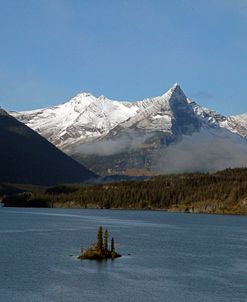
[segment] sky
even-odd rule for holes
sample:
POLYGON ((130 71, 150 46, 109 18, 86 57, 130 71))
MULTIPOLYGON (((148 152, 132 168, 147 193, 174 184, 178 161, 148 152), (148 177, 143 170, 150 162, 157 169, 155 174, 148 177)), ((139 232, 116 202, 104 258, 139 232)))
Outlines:
POLYGON ((104 95, 113 99, 136 101, 148 97, 162 95, 177 81, 188 97, 192 98, 200 104, 228 115, 247 113, 247 0, 90 0, 0 0, 0 106, 7 110, 24 110, 41 108, 65 102, 80 92, 90 92, 97 96, 104 95))

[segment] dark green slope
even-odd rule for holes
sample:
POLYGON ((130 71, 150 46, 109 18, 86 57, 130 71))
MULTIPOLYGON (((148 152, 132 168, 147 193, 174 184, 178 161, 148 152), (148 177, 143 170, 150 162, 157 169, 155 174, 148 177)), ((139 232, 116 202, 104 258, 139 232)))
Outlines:
POLYGON ((63 183, 76 183, 85 181, 96 176, 90 171, 74 160, 65 154, 37 133, 11 116, 2 109, 0 107, 0 182, 14 183, 47 185, 63 183))

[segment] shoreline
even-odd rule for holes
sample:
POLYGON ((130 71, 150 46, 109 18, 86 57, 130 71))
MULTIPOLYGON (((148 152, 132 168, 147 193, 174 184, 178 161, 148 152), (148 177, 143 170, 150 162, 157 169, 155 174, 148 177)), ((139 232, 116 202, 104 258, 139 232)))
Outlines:
POLYGON ((209 215, 230 216, 243 216, 243 217, 247 216, 247 213, 235 213, 227 212, 229 213, 211 212, 201 212, 195 211, 197 212, 189 211, 177 211, 169 209, 164 209, 156 208, 158 209, 152 208, 153 209, 133 208, 112 208, 106 209, 108 208, 90 207, 85 208, 83 207, 30 207, 20 206, 22 207, 14 206, 4 206, 4 204, 0 203, 0 208, 6 208, 31 209, 68 209, 75 210, 73 209, 82 210, 91 210, 112 211, 131 211, 156 212, 163 212, 177 214, 199 215, 209 215))

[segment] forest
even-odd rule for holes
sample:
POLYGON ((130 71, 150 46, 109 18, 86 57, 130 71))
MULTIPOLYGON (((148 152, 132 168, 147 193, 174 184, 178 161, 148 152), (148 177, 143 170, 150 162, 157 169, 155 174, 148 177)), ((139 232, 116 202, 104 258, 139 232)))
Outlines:
POLYGON ((199 213, 238 214, 247 214, 247 169, 243 168, 237 169, 229 169, 211 174, 207 173, 199 173, 159 176, 150 179, 138 181, 126 181, 93 185, 60 185, 33 192, 31 191, 5 196, 2 201, 5 206, 25 207, 76 208, 129 209, 143 209, 190 212, 199 213))

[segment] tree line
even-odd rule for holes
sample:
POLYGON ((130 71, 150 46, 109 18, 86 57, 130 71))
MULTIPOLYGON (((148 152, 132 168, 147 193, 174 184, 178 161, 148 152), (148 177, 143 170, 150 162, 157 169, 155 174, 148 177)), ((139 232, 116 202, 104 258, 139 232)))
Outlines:
MULTIPOLYGON (((7 197, 3 200, 7 205, 18 206, 68 207, 93 208, 102 208, 153 209, 165 209, 178 208, 183 205, 183 209, 190 208, 194 205, 219 205, 224 208, 234 207, 238 206, 240 201, 247 197, 247 169, 227 169, 223 171, 212 174, 206 173, 198 173, 174 175, 160 176, 147 180, 141 181, 127 181, 115 183, 92 185, 87 185, 69 186, 63 185, 48 188, 45 192, 25 193, 7 197)), ((245 207, 240 211, 245 211, 245 207)))

